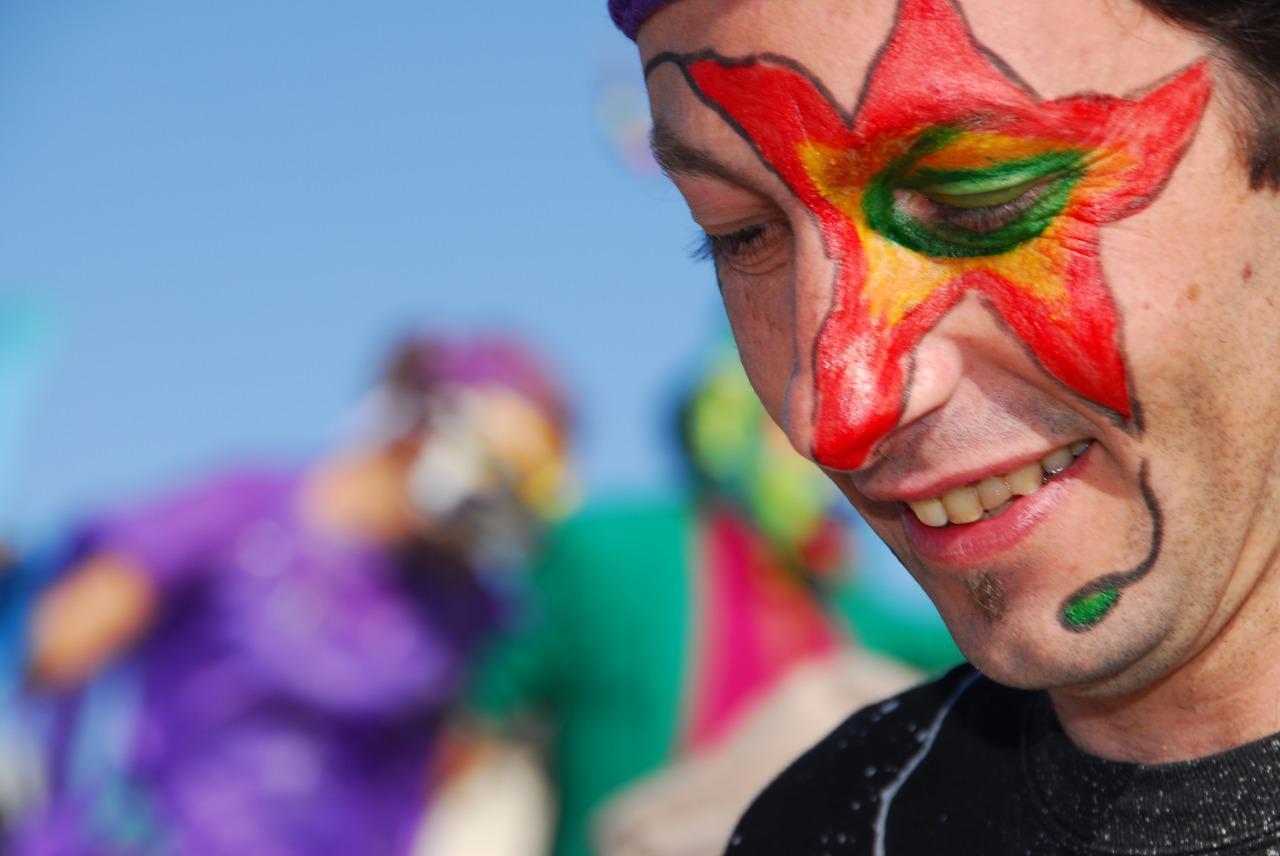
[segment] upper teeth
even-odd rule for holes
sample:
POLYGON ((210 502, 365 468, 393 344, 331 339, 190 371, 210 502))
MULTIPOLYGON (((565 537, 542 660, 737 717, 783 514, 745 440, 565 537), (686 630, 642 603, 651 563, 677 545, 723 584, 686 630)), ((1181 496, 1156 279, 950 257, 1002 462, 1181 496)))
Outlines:
POLYGON ((958 524, 972 523, 980 519, 987 513, 1003 506, 1013 497, 1033 494, 1048 479, 1065 470, 1072 460, 1088 448, 1092 441, 1081 441, 1058 449, 1038 460, 1027 464, 1001 476, 991 476, 974 483, 954 488, 937 497, 908 503, 917 518, 927 526, 940 527, 949 523, 958 524))

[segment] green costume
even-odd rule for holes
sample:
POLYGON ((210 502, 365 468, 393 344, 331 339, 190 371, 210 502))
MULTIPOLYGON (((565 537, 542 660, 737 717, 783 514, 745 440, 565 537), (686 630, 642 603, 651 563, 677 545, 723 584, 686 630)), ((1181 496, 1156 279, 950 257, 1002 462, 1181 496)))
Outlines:
POLYGON ((589 855, 589 823, 592 810, 606 794, 663 764, 677 742, 690 619, 689 562, 695 548, 691 508, 682 504, 590 509, 553 532, 532 576, 538 599, 518 629, 495 649, 479 672, 475 702, 483 711, 501 718, 523 709, 550 716, 554 730, 551 772, 559 793, 556 856, 589 855))
MULTIPOLYGON (((619 502, 589 508, 554 531, 533 571, 534 601, 517 630, 495 647, 477 674, 474 703, 484 713, 503 720, 525 711, 552 724, 550 770, 559 799, 555 856, 589 856, 592 812, 618 789, 664 765, 687 747, 698 684, 708 677, 699 673, 705 641, 698 637, 700 607, 709 600, 694 587, 704 530, 694 505, 675 501, 619 502)), ((877 588, 854 580, 832 599, 841 612, 856 614, 876 627, 880 651, 896 642, 927 666, 955 663, 958 657, 940 623, 917 620, 895 626, 893 615, 884 611, 877 588)), ((766 609, 775 614, 795 607, 775 599, 766 609)), ((792 652, 797 659, 818 644, 812 639, 792 652)))
MULTIPOLYGON (((814 593, 846 585, 839 572, 850 562, 845 527, 833 517, 836 493, 825 475, 799 456, 761 408, 734 353, 726 349, 699 379, 680 410, 681 441, 693 488, 689 500, 618 501, 590 507, 552 533, 531 574, 534 596, 521 624, 491 652, 476 678, 475 707, 502 720, 526 711, 552 725, 550 773, 560 800, 555 856, 588 856, 594 810, 617 790, 676 759, 715 746, 800 663, 834 655, 848 638, 848 622, 814 593)), ((931 608, 923 619, 900 607, 901 593, 876 583, 877 574, 830 599, 868 624, 885 653, 910 652, 910 661, 930 667, 952 664, 959 658, 931 608)), ((858 569, 888 569, 896 580, 907 576, 873 539, 859 548, 858 569)))

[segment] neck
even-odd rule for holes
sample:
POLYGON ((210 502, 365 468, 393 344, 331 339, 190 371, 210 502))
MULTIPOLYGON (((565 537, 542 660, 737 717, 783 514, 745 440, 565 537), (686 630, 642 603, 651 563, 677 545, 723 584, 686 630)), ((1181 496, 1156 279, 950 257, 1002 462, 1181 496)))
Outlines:
POLYGON ((1166 763, 1213 755, 1280 732, 1280 608, 1280 575, 1273 571, 1262 574, 1249 589, 1233 600, 1238 605, 1225 621, 1220 620, 1206 642, 1194 647, 1198 653, 1163 677, 1137 691, 1109 695, 1092 688, 1083 692, 1051 690, 1053 703, 1064 730, 1079 748, 1103 758, 1144 763, 1166 763))

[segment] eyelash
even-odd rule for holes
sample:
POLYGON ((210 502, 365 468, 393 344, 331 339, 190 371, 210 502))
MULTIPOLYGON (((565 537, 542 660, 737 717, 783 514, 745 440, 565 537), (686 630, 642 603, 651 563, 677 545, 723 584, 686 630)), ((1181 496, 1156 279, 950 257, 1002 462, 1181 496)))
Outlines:
POLYGON ((714 235, 703 233, 691 254, 694 260, 715 262, 724 259, 743 254, 759 247, 767 237, 767 222, 751 225, 737 231, 722 235, 714 235))
POLYGON ((719 267, 723 265, 742 275, 757 276, 769 273, 786 260, 783 243, 789 237, 789 230, 785 221, 770 220, 750 225, 731 233, 719 235, 704 233, 691 254, 695 260, 710 260, 719 267))
POLYGON ((984 234, 996 231, 1012 223, 1034 206, 1052 183, 1052 179, 1047 179, 1016 198, 996 205, 967 208, 955 207, 938 201, 916 190, 899 191, 897 198, 904 211, 927 226, 941 223, 976 234, 984 234))

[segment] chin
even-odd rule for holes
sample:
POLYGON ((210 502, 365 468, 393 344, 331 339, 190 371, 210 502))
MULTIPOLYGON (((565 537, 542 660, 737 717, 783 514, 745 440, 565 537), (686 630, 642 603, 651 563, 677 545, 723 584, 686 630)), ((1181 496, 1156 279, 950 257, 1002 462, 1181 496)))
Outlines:
POLYGON ((1051 617, 1056 613, 1043 608, 1035 610, 1036 620, 1009 614, 997 621, 969 617, 957 624, 947 623, 958 646, 973 666, 996 682, 1019 689, 1064 691, 1083 696, 1111 696, 1135 691, 1155 681, 1166 671, 1157 652, 1169 633, 1166 623, 1157 616, 1144 621, 1133 620, 1128 610, 1120 610, 1094 629, 1082 633, 1065 630, 1051 617))

